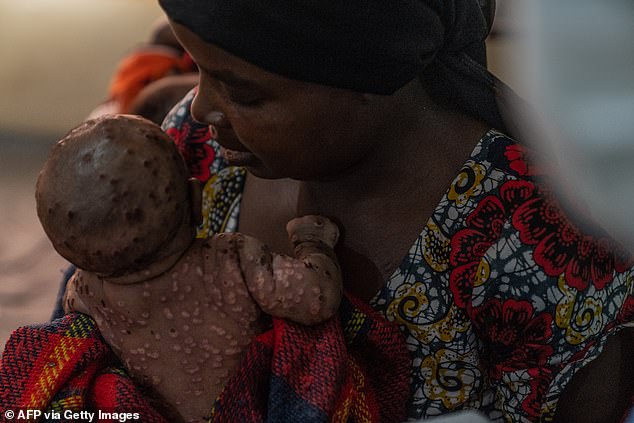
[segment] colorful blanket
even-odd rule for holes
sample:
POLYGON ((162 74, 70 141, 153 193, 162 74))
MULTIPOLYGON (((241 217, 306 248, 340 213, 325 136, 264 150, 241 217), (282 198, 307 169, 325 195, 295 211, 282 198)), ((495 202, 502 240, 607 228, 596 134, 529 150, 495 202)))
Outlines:
MULTIPOLYGON (((397 326, 385 320, 368 307, 356 300, 344 299, 339 316, 321 325, 307 327, 274 318, 272 329, 257 337, 248 350, 239 372, 232 377, 214 405, 210 404, 210 422, 388 422, 404 420, 409 390, 409 375, 410 359, 402 336, 397 326)), ((128 415, 128 421, 165 422, 155 406, 132 381, 102 339, 93 320, 83 314, 71 314, 45 325, 22 327, 14 332, 6 345, 0 370, 0 416, 7 410, 43 410, 39 421, 65 421, 63 410, 98 410, 114 418, 99 421, 119 421, 116 417, 128 413, 138 413, 138 417, 128 415), (47 420, 43 414, 57 412, 62 419, 47 420)))

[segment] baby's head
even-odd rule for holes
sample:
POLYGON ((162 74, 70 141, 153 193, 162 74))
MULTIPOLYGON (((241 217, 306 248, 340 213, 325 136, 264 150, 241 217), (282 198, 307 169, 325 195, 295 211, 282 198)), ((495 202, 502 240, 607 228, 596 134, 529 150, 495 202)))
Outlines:
POLYGON ((38 178, 36 189, 37 213, 46 233, 60 254, 83 270, 109 276, 120 276, 141 270, 162 259, 184 252, 193 239, 192 207, 196 207, 198 200, 190 191, 187 166, 173 142, 158 126, 142 118, 128 115, 110 115, 87 121, 71 131, 55 145, 38 178))

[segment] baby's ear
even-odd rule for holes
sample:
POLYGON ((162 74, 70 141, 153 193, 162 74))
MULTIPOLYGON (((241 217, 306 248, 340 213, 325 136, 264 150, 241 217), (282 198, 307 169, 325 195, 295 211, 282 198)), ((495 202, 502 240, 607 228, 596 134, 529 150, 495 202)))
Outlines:
POLYGON ((188 180, 189 194, 191 211, 192 225, 199 226, 202 222, 202 187, 201 183, 198 179, 194 178, 189 178, 188 180))

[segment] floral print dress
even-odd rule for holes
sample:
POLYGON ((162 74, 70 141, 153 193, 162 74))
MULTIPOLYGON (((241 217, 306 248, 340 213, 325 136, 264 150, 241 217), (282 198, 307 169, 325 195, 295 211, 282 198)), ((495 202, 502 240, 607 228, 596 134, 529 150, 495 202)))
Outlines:
MULTIPOLYGON (((559 397, 574 374, 600 354, 608 337, 634 321, 634 274, 630 257, 605 234, 595 231, 591 234, 568 218, 549 190, 540 183, 523 147, 502 133, 491 130, 480 140, 398 268, 371 302, 372 306, 400 325, 412 356, 411 393, 408 413, 411 418, 431 417, 460 409, 478 409, 494 421, 522 422, 547 421, 553 417, 559 397)), ((218 146, 208 128, 194 122, 189 113, 193 92, 165 120, 164 129, 173 137, 186 158, 193 175, 205 183, 203 203, 204 221, 197 234, 202 237, 225 231, 236 231, 245 169, 226 166, 218 154, 218 146)))

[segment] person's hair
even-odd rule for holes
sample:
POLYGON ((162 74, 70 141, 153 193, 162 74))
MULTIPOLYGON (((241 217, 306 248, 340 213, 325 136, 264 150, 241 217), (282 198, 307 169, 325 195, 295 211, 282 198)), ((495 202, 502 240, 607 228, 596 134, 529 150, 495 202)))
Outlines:
POLYGON ((36 189, 37 213, 44 229, 57 251, 64 257, 82 269, 113 276, 127 273, 139 269, 152 262, 156 253, 172 240, 181 226, 190 216, 187 166, 172 140, 156 125, 139 117, 123 115, 107 115, 86 122, 71 131, 54 146, 38 178, 36 189))

